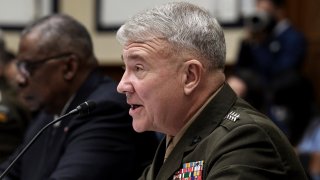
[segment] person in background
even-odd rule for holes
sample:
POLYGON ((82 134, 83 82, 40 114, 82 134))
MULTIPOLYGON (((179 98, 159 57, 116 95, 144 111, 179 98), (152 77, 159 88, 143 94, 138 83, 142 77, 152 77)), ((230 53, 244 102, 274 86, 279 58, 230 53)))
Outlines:
POLYGON ((299 155, 302 163, 306 171, 310 176, 312 180, 319 180, 320 178, 320 126, 320 118, 319 113, 317 117, 316 115, 312 120, 305 132, 302 139, 297 146, 297 152, 299 155))
POLYGON ((245 27, 247 31, 247 37, 242 42, 240 49, 238 58, 236 63, 236 67, 241 68, 247 68, 251 70, 261 77, 264 83, 270 85, 274 79, 288 72, 295 71, 300 71, 302 66, 306 51, 306 41, 303 35, 292 26, 286 16, 285 11, 285 0, 256 0, 256 13, 250 17, 246 18, 245 23, 245 27))
POLYGON ((8 51, 5 46, 4 40, 0 37, 0 100, 0 162, 3 162, 10 154, 14 152, 18 145, 22 142, 23 136, 28 125, 30 120, 30 112, 22 104, 17 97, 17 93, 10 83, 11 79, 7 76, 7 72, 9 68, 10 64, 14 62, 14 54, 8 51))
POLYGON ((230 86, 235 92, 238 96, 244 99, 249 103, 255 108, 261 112, 266 112, 266 101, 263 87, 261 83, 261 79, 257 76, 250 70, 247 70, 243 69, 240 71, 236 71, 231 74, 227 77, 227 81, 230 86))
POLYGON ((5 78, 9 86, 13 88, 16 92, 17 90, 17 83, 15 81, 16 76, 17 78, 18 71, 16 65, 15 56, 12 52, 8 51, 6 52, 7 56, 10 60, 6 62, 5 62, 3 71, 3 75, 5 78))
POLYGON ((125 71, 117 88, 119 92, 127 95, 127 103, 131 106, 129 113, 133 119, 133 127, 137 132, 154 131, 160 132, 166 135, 166 139, 161 142, 152 164, 146 169, 140 178, 141 180, 168 179, 213 179, 217 180, 228 179, 285 179, 298 180, 307 179, 300 162, 293 148, 279 128, 269 119, 236 95, 226 81, 224 70, 226 54, 226 48, 223 30, 219 24, 208 12, 197 6, 186 2, 174 2, 140 12, 129 19, 117 32, 117 38, 123 47, 122 56, 125 67, 125 71))
MULTIPOLYGON (((98 62, 94 54, 92 39, 84 26, 70 16, 61 14, 54 14, 40 19, 29 25, 22 31, 17 56, 17 65, 19 72, 17 79, 19 90, 26 103, 30 103, 29 107, 40 107, 41 110, 28 129, 22 147, 42 128, 48 123, 74 109, 80 104, 86 101, 94 101, 97 107, 88 114, 69 116, 51 126, 42 133, 34 143, 11 168, 5 178, 9 179, 41 180, 46 179, 91 180, 95 179, 104 180, 135 179, 140 175, 144 167, 150 163, 158 143, 157 138, 154 133, 135 133, 131 125, 132 120, 127 112, 129 108, 126 104, 125 97, 116 92, 117 85, 111 78, 107 77, 98 71, 98 62)), ((7 168, 12 159, 16 157, 18 151, 0 166, 2 171, 7 168)))
POLYGON ((295 89, 289 89, 299 85, 303 86, 310 83, 308 79, 303 75, 302 70, 306 53, 307 44, 303 34, 296 30, 290 23, 285 12, 286 0, 256 0, 256 13, 245 19, 245 27, 247 31, 247 36, 242 40, 236 63, 234 66, 235 74, 241 74, 241 71, 251 71, 251 74, 260 80, 260 89, 263 89, 263 96, 260 98, 264 108, 262 112, 267 114, 286 134, 290 141, 295 147, 300 140, 303 134, 310 121, 312 114, 308 109, 311 102, 309 98, 299 98, 295 94, 305 94, 305 90, 301 88, 295 89), (284 93, 284 90, 290 90, 284 93), (294 106, 292 103, 294 100, 294 106))

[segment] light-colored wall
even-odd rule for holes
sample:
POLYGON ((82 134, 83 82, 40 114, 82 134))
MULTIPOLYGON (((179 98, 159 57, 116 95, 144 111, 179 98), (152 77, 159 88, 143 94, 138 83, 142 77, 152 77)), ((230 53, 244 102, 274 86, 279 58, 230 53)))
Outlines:
MULTIPOLYGON (((120 59, 121 48, 115 38, 115 32, 97 32, 95 28, 95 1, 91 0, 60 0, 60 12, 67 14, 72 16, 78 20, 86 26, 92 36, 94 44, 96 54, 101 64, 106 65, 119 65, 122 63, 120 59)), ((225 34, 227 46, 227 63, 231 65, 234 61, 238 51, 239 42, 243 35, 243 30, 240 28, 229 28, 225 30, 225 34)), ((15 52, 17 52, 18 45, 19 41, 19 32, 15 31, 4 31, 5 37, 6 42, 9 49, 15 52)))

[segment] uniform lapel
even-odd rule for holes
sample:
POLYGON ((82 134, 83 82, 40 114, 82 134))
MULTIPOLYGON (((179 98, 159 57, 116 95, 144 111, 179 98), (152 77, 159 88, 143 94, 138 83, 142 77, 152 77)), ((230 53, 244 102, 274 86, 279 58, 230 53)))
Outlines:
POLYGON ((150 172, 151 170, 152 179, 155 179, 157 175, 158 174, 161 167, 163 165, 166 145, 165 137, 161 142, 156 152, 155 157, 153 162, 153 166, 151 166, 150 172))

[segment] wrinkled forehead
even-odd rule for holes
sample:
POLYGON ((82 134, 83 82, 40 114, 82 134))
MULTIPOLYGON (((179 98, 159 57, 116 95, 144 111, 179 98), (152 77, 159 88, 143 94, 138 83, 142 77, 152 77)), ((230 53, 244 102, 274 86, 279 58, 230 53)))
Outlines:
POLYGON ((174 54, 175 50, 176 49, 174 45, 165 39, 159 38, 153 38, 153 39, 142 41, 132 41, 126 42, 124 46, 123 47, 123 52, 130 52, 130 49, 135 49, 139 48, 144 49, 148 52, 152 53, 161 54, 161 56, 166 57, 171 56, 174 54))
POLYGON ((174 54, 170 45, 168 45, 166 41, 149 41, 147 42, 142 42, 144 43, 139 42, 131 43, 127 44, 124 48, 122 54, 122 62, 123 60, 125 66, 129 65, 129 66, 136 63, 148 64, 149 67, 170 67, 167 65, 178 65, 182 63, 182 58, 175 53, 174 54))

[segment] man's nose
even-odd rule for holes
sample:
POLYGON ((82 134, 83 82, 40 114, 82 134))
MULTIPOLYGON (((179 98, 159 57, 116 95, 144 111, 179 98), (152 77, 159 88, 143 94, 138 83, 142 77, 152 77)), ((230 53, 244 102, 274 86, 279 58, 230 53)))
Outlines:
POLYGON ((25 87, 26 86, 28 82, 27 77, 23 76, 21 73, 17 73, 16 76, 16 78, 15 79, 18 86, 19 87, 25 87))
POLYGON ((125 94, 127 92, 133 92, 133 88, 132 85, 128 79, 129 78, 125 75, 127 74, 124 74, 121 79, 117 87, 117 91, 120 93, 124 93, 125 94))

